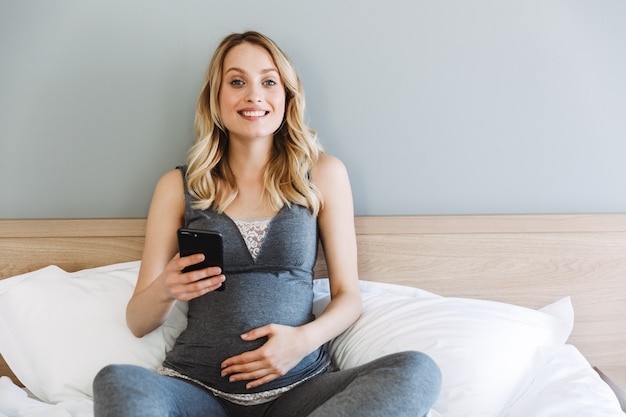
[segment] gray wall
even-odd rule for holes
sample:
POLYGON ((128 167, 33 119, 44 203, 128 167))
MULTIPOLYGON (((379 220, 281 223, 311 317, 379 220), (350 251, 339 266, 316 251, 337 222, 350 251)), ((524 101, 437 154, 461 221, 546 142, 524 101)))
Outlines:
POLYGON ((321 0, 317 1, 83 0, 0 0, 0 218, 93 217, 145 217, 155 182, 162 173, 182 162, 192 139, 192 124, 195 102, 207 61, 218 40, 230 32, 256 28, 274 38, 296 63, 307 89, 309 123, 317 130, 327 151, 343 159, 351 174, 357 214, 442 214, 626 212, 626 2, 619 0, 557 1, 543 0, 444 0, 321 0))

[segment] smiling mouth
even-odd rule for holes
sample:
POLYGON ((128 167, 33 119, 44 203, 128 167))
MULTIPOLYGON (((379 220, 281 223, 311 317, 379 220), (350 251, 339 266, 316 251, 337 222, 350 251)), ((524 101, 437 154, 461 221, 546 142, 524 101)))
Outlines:
POLYGON ((266 115, 269 114, 269 111, 242 111, 239 113, 246 117, 261 117, 266 115))

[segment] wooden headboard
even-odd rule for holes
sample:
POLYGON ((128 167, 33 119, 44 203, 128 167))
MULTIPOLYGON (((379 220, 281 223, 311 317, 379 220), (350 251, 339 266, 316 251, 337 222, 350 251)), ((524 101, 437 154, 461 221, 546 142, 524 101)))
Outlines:
MULTIPOLYGON (((585 214, 579 215, 417 216, 365 216, 356 218, 359 250, 360 279, 414 286, 446 296, 469 297, 495 300, 535 308, 541 307, 566 296, 572 296, 576 317, 574 331, 569 341, 580 349, 592 365, 597 366, 622 386, 626 388, 626 214, 585 214)), ((141 258, 145 219, 69 219, 64 220, 0 220, 0 279, 54 264, 70 271, 141 258)), ((325 276, 325 263, 321 255, 316 268, 316 277, 325 276)), ((9 374, 8 368, 0 357, 0 376, 9 374)))

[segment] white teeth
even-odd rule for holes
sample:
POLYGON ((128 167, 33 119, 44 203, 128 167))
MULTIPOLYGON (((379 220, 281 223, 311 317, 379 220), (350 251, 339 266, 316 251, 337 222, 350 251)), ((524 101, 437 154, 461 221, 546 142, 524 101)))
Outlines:
POLYGON ((265 115, 267 113, 264 111, 246 111, 242 112, 242 114, 247 117, 260 117, 265 115))

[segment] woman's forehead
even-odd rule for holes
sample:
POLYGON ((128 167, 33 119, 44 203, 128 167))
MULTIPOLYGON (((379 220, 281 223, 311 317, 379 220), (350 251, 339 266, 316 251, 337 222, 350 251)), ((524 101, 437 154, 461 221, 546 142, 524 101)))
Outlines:
POLYGON ((278 70, 269 52, 260 46, 245 42, 230 49, 226 55, 224 60, 223 67, 224 74, 232 71, 236 71, 244 73, 252 72, 257 73, 265 73, 278 70))

